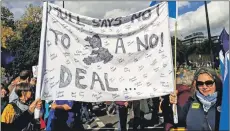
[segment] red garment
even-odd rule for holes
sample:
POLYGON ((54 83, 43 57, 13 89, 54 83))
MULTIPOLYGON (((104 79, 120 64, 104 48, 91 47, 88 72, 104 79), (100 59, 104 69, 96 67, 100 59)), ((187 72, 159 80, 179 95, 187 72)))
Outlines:
POLYGON ((40 129, 45 129, 46 127, 45 121, 40 117, 40 129))
POLYGON ((119 105, 123 106, 126 101, 116 101, 115 103, 119 105))
POLYGON ((178 90, 177 98, 178 102, 177 102, 179 106, 183 106, 188 100, 188 99, 191 95, 190 91, 191 93, 191 91, 189 87, 185 85, 177 85, 176 89, 178 90))

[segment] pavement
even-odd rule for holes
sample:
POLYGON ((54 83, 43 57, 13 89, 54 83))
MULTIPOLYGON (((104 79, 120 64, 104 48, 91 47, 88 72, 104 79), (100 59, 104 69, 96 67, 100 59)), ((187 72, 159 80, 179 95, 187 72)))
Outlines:
MULTIPOLYGON (((90 122, 92 123, 85 124, 83 125, 85 129, 85 130, 89 130, 106 131, 113 131, 118 129, 118 118, 116 114, 112 116, 107 115, 105 107, 101 107, 97 106, 99 107, 94 108, 94 121, 90 122)), ((149 126, 145 128, 145 130, 162 131, 163 131, 163 118, 159 116, 160 120, 159 124, 149 126)), ((127 120, 127 126, 128 130, 132 130, 132 123, 133 119, 132 110, 129 110, 129 114, 127 120)))

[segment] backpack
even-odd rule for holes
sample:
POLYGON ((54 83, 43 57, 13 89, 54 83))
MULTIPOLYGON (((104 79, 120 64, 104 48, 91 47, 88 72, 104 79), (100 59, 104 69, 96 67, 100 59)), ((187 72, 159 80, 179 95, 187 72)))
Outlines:
MULTIPOLYGON (((39 131, 40 129, 40 121, 37 119, 33 119, 32 121, 28 123, 27 127, 24 128, 20 131, 39 131)), ((15 115, 13 121, 19 117, 23 112, 22 111, 16 104, 16 103, 13 102, 9 103, 13 106, 15 113, 15 115)))

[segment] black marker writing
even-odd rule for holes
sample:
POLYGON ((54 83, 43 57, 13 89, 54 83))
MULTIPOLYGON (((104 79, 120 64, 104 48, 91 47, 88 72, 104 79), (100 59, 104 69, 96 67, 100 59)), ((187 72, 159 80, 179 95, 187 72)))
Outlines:
POLYGON ((128 43, 128 47, 129 46, 135 42, 133 41, 129 41, 128 43))
POLYGON ((56 92, 56 97, 59 98, 64 97, 64 91, 60 91, 56 92))
POLYGON ((167 56, 163 54, 161 55, 162 59, 163 59, 167 57, 167 56))
POLYGON ((43 97, 46 98, 52 97, 51 93, 50 95, 49 92, 44 92, 43 97))
POLYGON ((98 71, 99 70, 102 68, 99 64, 97 67, 98 71))
POLYGON ((144 93, 138 92, 135 93, 138 95, 140 95, 144 93))
POLYGON ((59 82, 59 81, 55 82, 56 83, 52 82, 54 83, 49 86, 52 88, 60 83, 59 82))
POLYGON ((117 62, 121 63, 125 60, 122 58, 121 58, 117 60, 119 61, 117 62))
POLYGON ((49 79, 52 80, 55 78, 55 77, 54 76, 49 79))
POLYGON ((148 87, 152 85, 152 83, 148 82, 146 83, 147 87, 148 87))
POLYGON ((129 81, 132 82, 136 81, 138 79, 135 77, 131 78, 130 77, 129 81))
POLYGON ((76 98, 76 92, 71 92, 71 96, 75 98, 76 98))
POLYGON ((160 77, 165 77, 165 74, 161 73, 160 77))
POLYGON ((153 66, 158 62, 156 61, 158 60, 154 59, 151 64, 151 66, 153 66))
POLYGON ((164 69, 167 65, 168 64, 163 64, 164 69))
POLYGON ((80 95, 82 99, 84 96, 84 92, 79 92, 79 97, 80 95))
POLYGON ((116 67, 110 67, 110 69, 113 73, 116 69, 116 67))
POLYGON ((77 64, 79 61, 79 59, 78 61, 75 57, 74 60, 77 64))
POLYGON ((165 52, 163 50, 159 50, 159 53, 165 52))
POLYGON ((124 79, 125 78, 121 77, 119 79, 120 82, 124 81, 124 79))
POLYGON ((124 68, 124 72, 130 72, 130 69, 126 67, 124 68))
POLYGON ((57 54, 50 54, 51 60, 55 60, 53 59, 57 58, 57 54))
POLYGON ((144 68, 143 64, 142 66, 139 66, 139 71, 140 71, 144 68))
POLYGON ((114 78, 110 78, 109 80, 112 84, 115 79, 114 78))
POLYGON ((148 58, 152 56, 152 54, 146 54, 145 58, 148 58))
POLYGON ((112 98, 115 99, 120 96, 117 94, 112 94, 112 98))
POLYGON ((156 72, 159 70, 159 67, 158 67, 153 70, 156 72))
POLYGON ((66 60, 66 64, 70 64, 70 61, 68 60, 66 60))
POLYGON ((64 52, 66 53, 63 53, 65 57, 70 56, 70 53, 68 52, 64 52))
POLYGON ((135 82, 135 86, 139 87, 143 84, 141 82, 137 82, 136 84, 135 82))

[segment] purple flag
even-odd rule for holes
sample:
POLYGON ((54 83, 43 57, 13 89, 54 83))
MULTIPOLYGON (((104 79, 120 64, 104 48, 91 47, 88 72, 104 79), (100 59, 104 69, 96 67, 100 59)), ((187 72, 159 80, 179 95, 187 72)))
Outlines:
POLYGON ((2 48, 1 49, 1 67, 5 67, 13 61, 15 57, 9 52, 2 48))
POLYGON ((221 33, 219 39, 221 43, 223 46, 224 52, 227 52, 229 49, 229 35, 226 31, 225 28, 224 28, 221 33))

